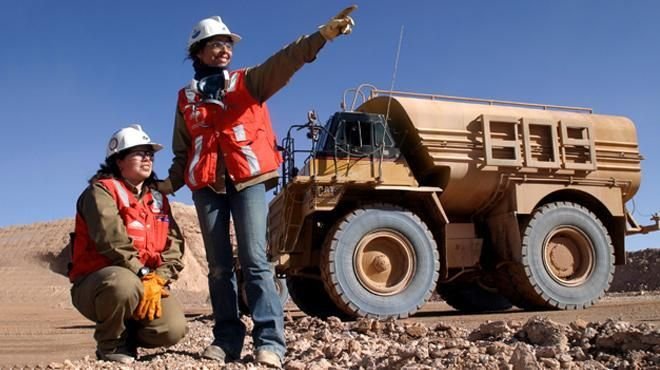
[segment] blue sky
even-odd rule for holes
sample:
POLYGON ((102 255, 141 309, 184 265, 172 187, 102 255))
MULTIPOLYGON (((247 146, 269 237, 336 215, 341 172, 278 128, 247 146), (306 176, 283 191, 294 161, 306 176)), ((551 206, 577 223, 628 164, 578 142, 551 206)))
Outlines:
MULTIPOLYGON (((170 161, 170 142, 177 90, 192 78, 190 62, 184 60, 186 40, 192 25, 205 16, 220 14, 232 30, 244 37, 235 49, 232 67, 256 65, 300 35, 309 33, 349 3, 324 1, 91 1, 24 1, 5 2, 0 17, 0 110, 3 144, 0 148, 0 167, 3 173, 0 195, 0 226, 73 217, 77 197, 104 156, 105 145, 113 131, 135 121, 142 124, 155 140, 167 146, 156 159, 156 171, 164 177, 170 161)), ((315 62, 304 67, 283 90, 269 101, 273 121, 280 138, 290 124, 303 122, 308 109, 316 109, 322 121, 338 109, 343 90, 367 82, 388 90, 390 86, 400 28, 405 28, 395 87, 399 90, 565 105, 589 106, 598 113, 628 116, 635 122, 644 159, 642 185, 635 199, 636 218, 643 224, 660 206, 656 185, 660 182, 660 24, 660 2, 653 0, 617 1, 595 0, 521 1, 386 1, 357 2, 360 8, 353 14, 357 24, 353 34, 326 45, 315 62)), ((627 238, 628 248, 660 247, 659 233, 627 238)), ((174 199, 191 204, 190 192, 183 188, 174 199)))

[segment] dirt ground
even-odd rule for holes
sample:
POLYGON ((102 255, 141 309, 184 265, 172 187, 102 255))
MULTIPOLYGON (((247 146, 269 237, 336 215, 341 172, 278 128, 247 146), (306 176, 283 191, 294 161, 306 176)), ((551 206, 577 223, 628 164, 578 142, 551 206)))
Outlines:
MULTIPOLYGON (((67 257, 65 247, 73 227, 72 219, 37 224, 0 228, 0 249, 4 253, 0 263, 0 369, 35 367, 93 356, 95 344, 92 337, 93 324, 85 319, 71 306, 68 280, 64 275, 67 257)), ((614 319, 637 323, 646 323, 660 326, 660 269, 660 249, 650 249, 628 254, 629 264, 618 269, 609 295, 594 307, 580 311, 567 311, 531 312, 513 311, 495 314, 463 315, 454 311, 442 302, 431 302, 410 320, 428 323, 442 321, 469 329, 475 328, 489 320, 526 320, 538 314, 560 323, 568 323, 579 319, 590 322, 614 319)), ((175 204, 175 213, 189 245, 185 256, 186 271, 174 288, 175 295, 185 304, 186 312, 191 320, 208 313, 205 259, 193 208, 175 204)), ((303 315, 291 304, 286 307, 293 319, 303 315)))
MULTIPOLYGON (((94 357, 95 343, 92 337, 94 325, 70 307, 54 309, 38 304, 9 304, 5 303, 0 304, 0 354, 0 369, 45 367, 51 364, 63 364, 67 360, 77 360, 94 357)), ((453 310, 443 302, 430 302, 417 314, 403 322, 421 322, 428 325, 442 321, 453 326, 472 330, 489 321, 509 321, 513 320, 523 322, 535 316, 547 317, 558 323, 568 324, 577 320, 589 322, 603 321, 612 318, 633 323, 648 323, 660 328, 660 294, 607 296, 596 305, 585 310, 575 311, 560 311, 526 312, 515 310, 503 313, 465 315, 453 310)), ((208 307, 194 307, 187 310, 188 320, 193 320, 209 313, 208 307)), ((294 319, 305 316, 290 303, 287 307, 288 315, 294 319)))

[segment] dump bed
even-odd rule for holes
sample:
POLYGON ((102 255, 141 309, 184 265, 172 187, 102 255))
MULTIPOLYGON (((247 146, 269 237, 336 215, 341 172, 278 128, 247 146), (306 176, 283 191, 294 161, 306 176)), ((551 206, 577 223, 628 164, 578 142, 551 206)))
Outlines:
POLYGON ((594 114, 584 109, 554 109, 533 105, 496 105, 483 102, 442 101, 427 98, 378 96, 365 101, 356 111, 384 114, 389 117, 389 123, 402 152, 421 185, 438 186, 444 189, 441 200, 446 210, 453 214, 471 215, 482 207, 513 178, 530 182, 555 181, 620 187, 624 202, 630 199, 638 189, 640 181, 640 157, 635 127, 632 121, 626 117, 594 114))

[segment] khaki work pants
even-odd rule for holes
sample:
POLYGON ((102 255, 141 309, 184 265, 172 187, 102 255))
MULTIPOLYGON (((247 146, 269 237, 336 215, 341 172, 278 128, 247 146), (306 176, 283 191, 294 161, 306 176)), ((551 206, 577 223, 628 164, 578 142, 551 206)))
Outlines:
POLYGON ((103 350, 111 350, 121 346, 126 346, 128 342, 138 346, 150 348, 174 345, 185 336, 187 329, 187 323, 181 306, 172 296, 162 299, 162 317, 152 320, 136 320, 131 317, 139 303, 143 292, 143 285, 140 278, 126 268, 115 266, 109 266, 89 274, 75 282, 71 289, 72 303, 82 315, 96 323, 94 337, 97 343, 97 348, 103 350))

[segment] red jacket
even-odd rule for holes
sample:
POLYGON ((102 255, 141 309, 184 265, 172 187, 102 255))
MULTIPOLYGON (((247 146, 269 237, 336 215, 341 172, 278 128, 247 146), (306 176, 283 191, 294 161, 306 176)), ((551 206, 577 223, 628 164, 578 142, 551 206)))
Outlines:
POLYGON ((224 163, 231 180, 237 183, 246 181, 256 176, 276 170, 283 161, 276 147, 276 137, 273 131, 268 109, 265 103, 260 103, 252 97, 245 85, 245 69, 230 73, 230 83, 223 100, 224 107, 210 103, 201 102, 201 98, 190 86, 180 90, 178 104, 191 137, 191 146, 189 150, 185 181, 193 191, 215 182, 218 148, 222 154, 224 163))
MULTIPOLYGON (((97 180, 109 191, 116 203, 123 222, 143 265, 149 267, 153 270, 162 264, 161 254, 167 247, 169 226, 169 205, 167 199, 159 191, 152 190, 139 201, 131 191, 120 181, 113 179, 97 180)), ((77 213, 75 223, 75 237, 72 248, 72 264, 69 273, 69 277, 72 282, 78 278, 112 264, 111 260, 99 253, 93 240, 89 233, 87 225, 81 216, 77 213)))

